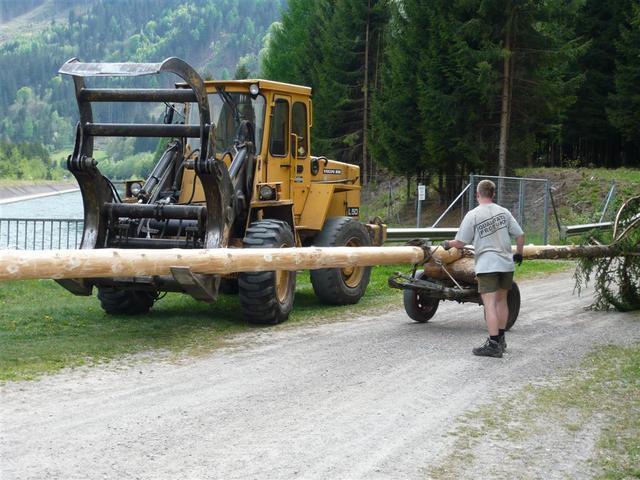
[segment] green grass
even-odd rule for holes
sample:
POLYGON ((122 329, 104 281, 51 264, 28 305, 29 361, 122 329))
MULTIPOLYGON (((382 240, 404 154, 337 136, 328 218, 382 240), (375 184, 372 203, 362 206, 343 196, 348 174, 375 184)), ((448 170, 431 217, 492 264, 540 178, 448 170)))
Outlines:
MULTIPOLYGON (((0 282, 0 381, 33 379, 44 373, 54 372, 62 368, 105 361, 127 354, 132 354, 149 350, 163 350, 175 353, 195 354, 208 351, 223 344, 228 335, 254 328, 239 319, 239 305, 237 297, 222 295, 214 306, 199 302, 186 295, 170 294, 158 302, 148 314, 137 316, 109 316, 103 313, 95 297, 75 297, 51 281, 0 282)), ((298 275, 295 306, 288 322, 276 328, 284 328, 304 322, 323 322, 345 318, 366 312, 384 311, 402 306, 401 292, 387 287, 387 278, 395 271, 409 271, 408 266, 387 266, 374 268, 366 295, 356 306, 334 307, 319 304, 312 290, 308 273, 298 275)), ((557 272, 572 267, 572 262, 537 261, 525 262, 517 270, 516 279, 557 272)))
POLYGON ((558 444, 549 444, 549 435, 569 442, 595 431, 595 447, 590 463, 594 470, 594 478, 610 480, 640 478, 640 343, 626 347, 610 346, 600 348, 589 355, 578 368, 571 370, 551 385, 530 385, 504 399, 475 409, 465 414, 452 433, 455 437, 451 455, 430 472, 430 478, 457 478, 468 469, 472 462, 483 462, 483 458, 475 458, 476 447, 490 443, 501 452, 498 472, 487 470, 487 474, 502 478, 510 478, 514 476, 508 469, 512 464, 517 470, 536 457, 536 448, 556 449, 558 444), (496 411, 509 412, 505 415, 496 415, 496 411))
MULTIPOLYGON (((222 295, 214 306, 199 302, 186 295, 170 294, 158 302, 148 314, 137 316, 109 316, 103 313, 95 297, 75 297, 53 282, 53 281, 0 282, 0 381, 32 379, 43 373, 53 372, 63 368, 108 360, 126 354, 156 349, 193 353, 221 346, 226 335, 254 328, 239 319, 239 303, 237 297, 222 295)), ((285 328, 289 325, 303 322, 324 321, 390 306, 400 305, 400 292, 386 287, 387 277, 402 267, 375 267, 366 295, 358 305, 347 307, 332 307, 319 304, 312 290, 308 273, 299 275, 294 309, 288 322, 277 328, 285 328)))
POLYGON ((514 277, 515 280, 521 280, 529 278, 537 278, 546 275, 575 269, 576 264, 574 261, 560 260, 524 260, 521 266, 516 266, 514 277))
POLYGON ((69 178, 65 180, 57 179, 59 180, 43 180, 45 179, 28 180, 5 178, 0 178, 0 187, 16 187, 38 185, 57 184, 64 183, 75 184, 75 180, 73 178, 69 178))
MULTIPOLYGON (((554 194, 559 216, 563 224, 568 225, 593 222, 599 220, 605 200, 611 186, 611 181, 615 181, 617 186, 613 201, 608 210, 606 219, 610 220, 622 203, 631 197, 637 195, 640 190, 640 169, 621 168, 617 169, 569 168, 524 168, 515 170, 517 175, 526 177, 547 178, 551 180, 553 184, 561 188, 554 194)), ((555 231, 553 220, 550 227, 555 231)))
POLYGON ((516 172, 518 176, 539 178, 539 175, 550 174, 563 174, 571 172, 576 172, 580 173, 587 178, 611 181, 610 180, 640 183, 640 169, 626 168, 609 169, 601 168, 580 168, 576 169, 566 168, 534 168, 517 168, 516 172))

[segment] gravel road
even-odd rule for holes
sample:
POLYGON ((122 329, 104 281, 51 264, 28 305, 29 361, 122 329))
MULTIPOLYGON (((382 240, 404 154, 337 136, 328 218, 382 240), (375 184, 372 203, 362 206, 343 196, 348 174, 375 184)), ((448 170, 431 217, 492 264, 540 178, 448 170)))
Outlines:
POLYGON ((464 411, 573 365, 596 345, 640 342, 639 315, 584 311, 591 298, 573 296, 573 281, 568 273, 522 283, 523 306, 517 324, 508 335, 509 351, 503 360, 473 357, 469 351, 486 337, 479 306, 444 303, 430 324, 414 324, 400 308, 372 318, 354 318, 341 322, 257 331, 235 337, 231 346, 203 356, 175 361, 118 362, 104 366, 70 371, 34 382, 13 383, 2 386, 0 412, 0 479, 76 479, 327 478, 426 478, 428 469, 449 453, 453 423, 464 411))

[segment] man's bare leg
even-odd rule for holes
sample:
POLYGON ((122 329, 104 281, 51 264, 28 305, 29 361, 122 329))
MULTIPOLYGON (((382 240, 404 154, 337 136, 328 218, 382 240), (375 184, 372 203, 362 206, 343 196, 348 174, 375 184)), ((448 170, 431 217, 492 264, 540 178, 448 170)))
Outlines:
POLYGON ((506 330, 506 327, 509 313, 507 300, 508 290, 500 289, 495 294, 495 299, 497 315, 499 329, 506 330))
POLYGON ((499 343, 499 321, 496 300, 496 292, 492 292, 490 293, 481 293, 481 297, 483 302, 486 322, 489 335, 490 338, 481 346, 473 349, 472 351, 474 355, 494 357, 501 358, 503 355, 503 350, 499 343))
POLYGON ((488 331, 490 336, 496 336, 499 334, 500 322, 499 313, 497 307, 497 292, 492 292, 490 293, 481 293, 481 297, 483 302, 486 322, 488 331))

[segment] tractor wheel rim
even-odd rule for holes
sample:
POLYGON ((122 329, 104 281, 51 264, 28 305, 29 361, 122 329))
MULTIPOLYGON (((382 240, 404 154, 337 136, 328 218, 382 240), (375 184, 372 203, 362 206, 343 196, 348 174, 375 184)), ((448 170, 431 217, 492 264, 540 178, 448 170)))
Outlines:
MULTIPOLYGON (((276 296, 278 301, 282 304, 286 301, 289 291, 289 281, 291 273, 289 271, 277 270, 275 273, 275 278, 276 296)), ((279 248, 285 248, 289 246, 283 244, 279 248)))
MULTIPOLYGON (((344 283, 350 288, 357 288, 361 282, 364 275, 365 267, 350 266, 341 269, 341 272, 344 283)), ((358 247, 362 245, 359 239, 354 236, 345 243, 345 246, 350 247, 358 247)))

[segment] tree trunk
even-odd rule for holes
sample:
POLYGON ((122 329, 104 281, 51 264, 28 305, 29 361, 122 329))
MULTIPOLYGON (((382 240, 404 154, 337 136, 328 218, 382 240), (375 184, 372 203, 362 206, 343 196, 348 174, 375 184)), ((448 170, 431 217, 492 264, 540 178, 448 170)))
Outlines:
POLYGON ((424 251, 418 247, 405 246, 401 247, 337 247, 329 248, 309 247, 305 248, 245 249, 228 248, 212 249, 172 249, 160 250, 138 249, 109 249, 30 251, 0 250, 0 280, 43 279, 68 279, 171 275, 171 267, 189 267, 193 273, 212 274, 225 274, 239 272, 333 268, 343 268, 353 266, 420 263, 424 258, 424 251))
MULTIPOLYGON (((265 249, 239 249, 231 248, 209 249, 168 249, 164 250, 132 249, 53 250, 33 251, 0 250, 0 280, 97 278, 170 275, 172 267, 189 267, 193 273, 212 274, 225 274, 241 272, 312 269, 401 264, 419 264, 425 261, 425 252, 422 248, 413 246, 395 247, 320 247, 265 249)), ((431 247, 425 269, 432 278, 449 278, 441 265, 456 279, 472 283, 475 278, 473 257, 466 251, 455 249, 445 251, 440 247, 431 247)), ((528 246, 524 248, 524 258, 529 259, 546 259, 611 257, 621 255, 640 255, 640 247, 631 252, 621 252, 618 248, 605 245, 591 246, 528 246)))
POLYGON ((501 102, 500 136, 499 141, 499 167, 498 176, 506 176, 507 168, 507 158, 509 139, 509 132, 511 111, 512 89, 512 75, 513 71, 512 62, 512 27, 514 15, 511 2, 510 0, 507 3, 507 22, 505 28, 505 47, 503 67, 503 80, 501 102))
POLYGON ((369 61, 370 39, 370 18, 371 0, 368 0, 367 9, 367 13, 365 33, 365 46, 363 94, 364 98, 363 119, 362 134, 363 144, 362 148, 363 154, 363 159, 362 163, 363 167, 362 178, 362 185, 366 186, 368 182, 368 122, 369 100, 369 61))

